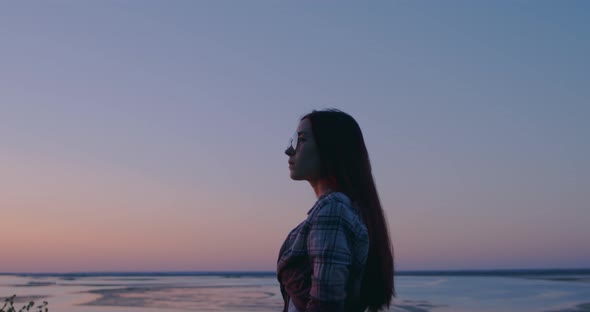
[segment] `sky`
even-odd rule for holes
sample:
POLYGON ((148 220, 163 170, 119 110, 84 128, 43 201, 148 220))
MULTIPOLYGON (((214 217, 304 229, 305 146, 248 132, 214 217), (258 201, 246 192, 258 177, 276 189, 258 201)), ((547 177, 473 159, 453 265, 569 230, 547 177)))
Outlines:
POLYGON ((307 182, 290 180, 285 148, 301 116, 315 109, 338 108, 352 115, 359 122, 368 148, 377 187, 391 233, 397 270, 544 268, 583 268, 590 264, 590 122, 590 60, 590 3, 585 1, 444 1, 374 1, 370 2, 254 1, 10 1, 0 3, 0 272, 161 271, 274 271, 279 248, 288 232, 304 219, 317 198, 307 182))

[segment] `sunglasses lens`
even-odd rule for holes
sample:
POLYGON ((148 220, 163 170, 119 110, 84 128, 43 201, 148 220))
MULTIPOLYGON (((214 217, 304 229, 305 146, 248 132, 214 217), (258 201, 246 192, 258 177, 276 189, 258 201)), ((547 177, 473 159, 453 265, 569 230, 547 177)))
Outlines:
POLYGON ((298 137, 297 133, 295 133, 290 140, 290 147, 294 149, 295 150, 296 150, 298 142, 298 137))

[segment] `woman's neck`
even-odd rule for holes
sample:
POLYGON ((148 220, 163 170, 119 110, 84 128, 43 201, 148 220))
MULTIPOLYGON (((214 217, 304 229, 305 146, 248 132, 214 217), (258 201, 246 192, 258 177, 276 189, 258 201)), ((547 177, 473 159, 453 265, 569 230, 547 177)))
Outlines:
POLYGON ((316 197, 318 198, 327 193, 332 191, 325 181, 323 180, 319 180, 315 181, 309 181, 310 184, 314 190, 315 194, 316 192, 316 197))

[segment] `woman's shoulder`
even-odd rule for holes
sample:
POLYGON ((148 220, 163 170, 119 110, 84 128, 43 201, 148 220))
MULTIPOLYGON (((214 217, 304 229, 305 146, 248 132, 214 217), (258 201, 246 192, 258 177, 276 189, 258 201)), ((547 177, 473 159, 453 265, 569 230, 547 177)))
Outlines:
POLYGON ((320 197, 310 212, 306 223, 328 229, 333 229, 336 224, 340 225, 352 237, 358 238, 367 236, 367 230, 365 225, 355 203, 351 201, 347 195, 341 192, 333 192, 322 197, 320 197))
POLYGON ((331 193, 322 196, 318 200, 312 209, 309 213, 310 215, 321 216, 334 216, 343 217, 347 219, 354 218, 358 218, 358 211, 355 207, 350 198, 345 194, 341 192, 329 192, 331 193))
POLYGON ((352 205, 350 198, 344 193, 342 192, 332 191, 334 192, 330 192, 318 199, 318 203, 337 203, 350 206, 352 205))

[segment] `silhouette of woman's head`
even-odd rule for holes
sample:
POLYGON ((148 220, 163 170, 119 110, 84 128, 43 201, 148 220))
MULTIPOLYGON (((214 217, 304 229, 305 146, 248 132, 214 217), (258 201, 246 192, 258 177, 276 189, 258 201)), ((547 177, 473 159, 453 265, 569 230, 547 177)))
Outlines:
POLYGON ((363 175, 371 171, 368 160, 368 156, 361 130, 358 124, 350 115, 338 110, 330 109, 331 110, 314 111, 302 117, 297 130, 292 139, 292 144, 285 152, 289 157, 291 176, 294 180, 324 180, 331 189, 345 192, 350 198, 357 198, 355 187, 355 181, 361 181, 363 175))

